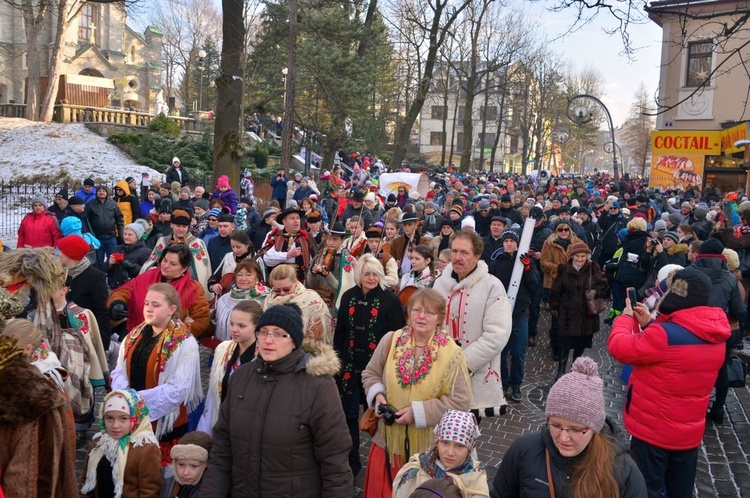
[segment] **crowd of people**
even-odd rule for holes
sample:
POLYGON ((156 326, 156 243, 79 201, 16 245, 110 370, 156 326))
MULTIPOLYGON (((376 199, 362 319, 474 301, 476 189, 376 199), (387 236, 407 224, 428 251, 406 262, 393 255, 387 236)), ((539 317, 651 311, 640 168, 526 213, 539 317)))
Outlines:
POLYGON ((460 497, 564 496, 691 496, 705 422, 723 424, 731 350, 745 335, 746 280, 750 275, 750 204, 733 191, 706 204, 698 191, 657 192, 636 179, 613 180, 604 175, 542 183, 516 175, 432 173, 427 192, 400 184, 384 197, 378 182, 383 162, 368 155, 356 159, 350 172, 338 166, 314 179, 280 169, 271 181, 272 199, 255 199, 248 171, 235 191, 226 175, 218 178, 212 193, 194 183, 176 156, 165 180, 140 189, 132 177, 118 182, 112 191, 87 179, 73 197, 62 188, 51 205, 36 196, 19 228, 17 249, 0 253, 0 313, 11 320, 0 322, 0 484, 7 495, 150 497, 227 496, 352 497, 355 477, 363 472, 365 498, 421 496, 420 491, 460 497), (558 373, 547 397, 545 426, 512 442, 492 483, 476 453, 481 420, 501 416, 523 399, 526 349, 537 346, 539 316, 550 314, 550 354, 558 373), (631 441, 629 449, 616 438, 617 425, 606 417, 603 385, 596 363, 586 355, 603 320, 613 326, 607 344, 612 357, 632 367, 623 417, 631 441), (89 445, 79 482, 70 477, 74 449, 89 445), (360 431, 372 435, 366 466, 360 459, 360 431), (55 427, 55 437, 38 444, 18 443, 55 427), (94 388, 108 391, 95 415, 94 388), (90 443, 86 435, 93 422, 101 428, 90 443), (201 347, 210 350, 209 365, 201 365, 201 347), (208 372, 208 393, 202 391, 202 372, 208 372))

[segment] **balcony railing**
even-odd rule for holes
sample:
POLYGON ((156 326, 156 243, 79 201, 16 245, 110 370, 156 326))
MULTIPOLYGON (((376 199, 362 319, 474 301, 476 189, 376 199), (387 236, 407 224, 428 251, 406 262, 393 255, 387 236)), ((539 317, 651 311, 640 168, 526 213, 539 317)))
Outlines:
MULTIPOLYGON (((155 117, 153 114, 119 109, 90 107, 66 104, 55 104, 54 119, 57 122, 77 122, 81 123, 90 122, 95 122, 147 127, 155 117)), ((168 116, 169 119, 178 123, 181 130, 186 132, 193 131, 200 131, 200 126, 194 118, 182 117, 168 116)))

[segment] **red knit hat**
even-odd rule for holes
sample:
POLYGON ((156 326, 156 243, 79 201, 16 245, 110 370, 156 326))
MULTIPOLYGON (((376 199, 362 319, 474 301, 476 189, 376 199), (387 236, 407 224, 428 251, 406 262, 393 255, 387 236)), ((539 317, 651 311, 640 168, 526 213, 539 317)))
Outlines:
POLYGON ((90 249, 88 244, 85 239, 78 235, 72 234, 61 239, 58 244, 58 250, 73 260, 78 261, 82 260, 88 253, 90 249))
POLYGON ((426 199, 429 200, 434 199, 434 193, 431 189, 426 195, 426 199))

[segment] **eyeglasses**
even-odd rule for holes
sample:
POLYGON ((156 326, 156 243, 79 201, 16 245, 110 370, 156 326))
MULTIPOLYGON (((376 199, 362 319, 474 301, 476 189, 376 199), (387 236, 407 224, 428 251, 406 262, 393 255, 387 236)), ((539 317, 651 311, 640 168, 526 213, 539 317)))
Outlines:
POLYGON ((274 341, 279 341, 285 338, 291 337, 291 335, 287 333, 281 333, 276 331, 270 332, 261 330, 256 332, 256 338, 261 341, 269 337, 274 341))
POLYGON ((291 292, 292 288, 292 286, 287 286, 289 287, 279 288, 272 288, 273 293, 280 295, 285 295, 291 292))
POLYGON ((568 228, 559 228, 561 229, 557 229, 558 234, 559 233, 570 232, 570 229, 568 228))
POLYGON ((560 435, 563 431, 567 432, 569 436, 573 438, 582 437, 590 431, 590 427, 586 427, 582 429, 574 428, 564 428, 560 425, 555 423, 548 422, 547 426, 551 434, 556 437, 560 435))
POLYGON ((420 315, 424 315, 425 317, 432 318, 437 317, 438 313, 433 311, 429 311, 421 308, 412 308, 410 314, 415 316, 420 315))
POLYGON ((617 210, 620 208, 614 207, 610 207, 609 210, 617 210))

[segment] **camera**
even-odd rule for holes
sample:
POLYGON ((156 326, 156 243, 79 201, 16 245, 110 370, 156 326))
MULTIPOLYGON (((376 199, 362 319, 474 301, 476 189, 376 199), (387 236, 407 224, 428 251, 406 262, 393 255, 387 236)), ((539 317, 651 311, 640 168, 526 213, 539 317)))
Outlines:
POLYGON ((379 415, 382 415, 385 425, 390 426, 394 424, 396 419, 396 412, 395 408, 388 404, 380 404, 377 411, 379 415))

